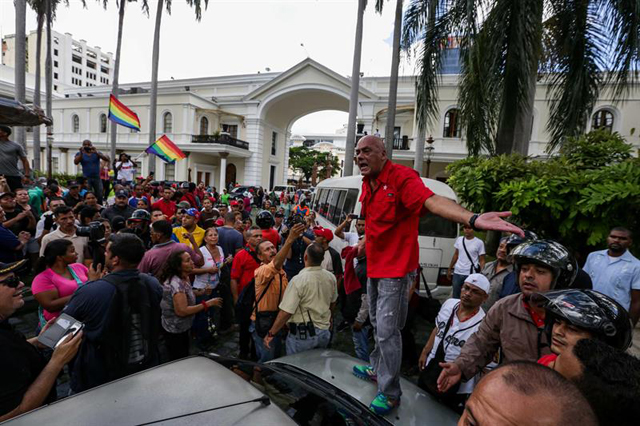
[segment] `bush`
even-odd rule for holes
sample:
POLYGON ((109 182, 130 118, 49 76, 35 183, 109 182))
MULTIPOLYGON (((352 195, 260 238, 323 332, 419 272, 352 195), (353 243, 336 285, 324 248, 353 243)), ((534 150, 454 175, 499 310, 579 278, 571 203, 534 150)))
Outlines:
POLYGON ((467 206, 473 211, 494 211, 511 210, 514 215, 513 221, 547 238, 555 239, 572 248, 583 256, 592 251, 604 247, 608 231, 615 226, 624 226, 634 231, 640 231, 638 213, 640 209, 640 160, 631 156, 632 146, 617 134, 596 131, 567 141, 557 156, 544 162, 514 154, 494 157, 471 157, 452 164, 447 168, 451 176, 448 182, 467 206))
MULTIPOLYGON (((53 173, 52 178, 58 181, 60 185, 66 187, 69 181, 79 179, 77 178, 82 177, 82 174, 77 174, 57 173, 53 173)), ((47 177, 47 173, 39 170, 34 171, 36 178, 41 177, 47 177)))

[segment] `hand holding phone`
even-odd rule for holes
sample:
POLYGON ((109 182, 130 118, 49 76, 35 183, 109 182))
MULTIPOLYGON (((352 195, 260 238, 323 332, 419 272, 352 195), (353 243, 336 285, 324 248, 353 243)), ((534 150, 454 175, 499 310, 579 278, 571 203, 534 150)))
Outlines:
POLYGON ((68 334, 74 336, 84 328, 84 324, 80 322, 68 315, 63 313, 58 317, 54 323, 50 325, 38 336, 37 341, 43 345, 52 349, 55 349, 59 345, 64 344, 65 338, 68 334))

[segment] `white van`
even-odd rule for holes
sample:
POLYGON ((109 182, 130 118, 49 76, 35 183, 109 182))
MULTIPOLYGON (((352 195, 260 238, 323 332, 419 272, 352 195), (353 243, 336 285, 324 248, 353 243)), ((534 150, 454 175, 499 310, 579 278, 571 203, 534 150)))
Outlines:
POLYGON ((274 186, 273 190, 278 198, 280 198, 282 192, 283 192, 287 195, 289 195, 293 193, 295 193, 296 190, 294 186, 288 185, 276 185, 278 186, 274 186))
MULTIPOLYGON (((419 260, 430 289, 435 297, 442 300, 451 296, 451 284, 446 278, 446 273, 455 250, 454 244, 459 232, 458 224, 429 213, 420 218, 419 227, 419 260)), ((350 176, 352 177, 335 178, 324 180, 317 185, 312 204, 312 208, 316 213, 318 224, 334 231, 340 223, 345 220, 348 214, 359 214, 361 210, 360 198, 362 182, 362 176, 350 176)), ((446 183, 422 177, 423 182, 436 194, 448 198, 457 202, 457 195, 446 183)), ((334 238, 330 245, 340 252, 346 243, 338 238, 334 238)), ((421 285, 420 293, 425 296, 426 292, 421 285)), ((355 232, 355 221, 353 221, 351 231, 355 232)))

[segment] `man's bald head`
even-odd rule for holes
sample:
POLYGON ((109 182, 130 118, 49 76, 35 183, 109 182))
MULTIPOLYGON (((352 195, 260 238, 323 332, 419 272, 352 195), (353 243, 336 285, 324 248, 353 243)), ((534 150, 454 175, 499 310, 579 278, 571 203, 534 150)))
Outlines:
POLYGON ((596 418, 590 406, 577 387, 552 369, 527 361, 517 361, 502 366, 485 376, 476 387, 468 401, 458 425, 476 424, 481 425, 512 425, 535 426, 551 425, 578 426, 597 426, 596 418))
POLYGON ((363 176, 368 176, 374 178, 381 172, 387 160, 387 155, 384 142, 381 138, 373 135, 368 135, 360 139, 356 147, 354 161, 358 166, 363 176))

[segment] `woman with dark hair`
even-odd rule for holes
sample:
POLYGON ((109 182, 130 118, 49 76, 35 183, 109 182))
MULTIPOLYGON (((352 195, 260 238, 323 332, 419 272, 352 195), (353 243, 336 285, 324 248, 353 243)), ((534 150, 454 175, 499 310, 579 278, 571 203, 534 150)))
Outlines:
POLYGON ((85 207, 90 207, 94 208, 100 212, 101 213, 104 209, 103 205, 98 204, 98 200, 97 197, 94 192, 90 191, 86 192, 83 198, 83 202, 85 207))
POLYGON ((64 239, 52 240, 46 247, 38 269, 40 273, 35 277, 32 283, 32 291, 36 300, 42 308, 42 315, 41 320, 47 321, 57 317, 68 302, 77 288, 87 282, 89 272, 86 266, 80 263, 76 263, 78 256, 71 241, 64 239))
POLYGON ((178 250, 170 255, 159 278, 163 286, 163 296, 161 304, 162 316, 162 327, 170 360, 175 360, 188 356, 190 343, 189 332, 196 314, 200 312, 205 312, 212 306, 222 307, 222 298, 211 298, 196 305, 196 297, 211 293, 211 288, 193 290, 189 278, 195 267, 190 255, 184 250, 178 250))

